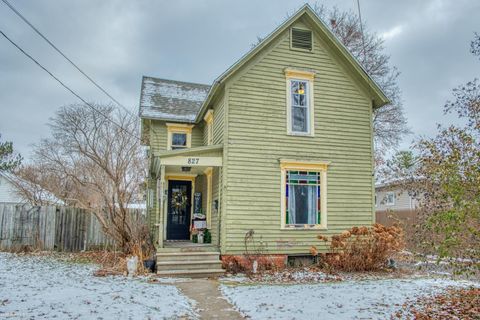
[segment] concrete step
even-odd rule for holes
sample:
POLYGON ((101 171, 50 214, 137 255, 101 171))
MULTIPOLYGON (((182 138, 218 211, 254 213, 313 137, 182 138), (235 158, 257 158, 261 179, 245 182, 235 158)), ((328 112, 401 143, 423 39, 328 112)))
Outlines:
POLYGON ((192 270, 207 269, 212 270, 217 269, 221 269, 221 261, 217 259, 218 260, 211 260, 189 261, 177 261, 157 262, 157 271, 168 271, 181 269, 182 270, 192 270))
POLYGON ((187 270, 183 269, 173 270, 169 270, 157 271, 157 275, 161 276, 162 277, 179 277, 196 278, 200 278, 217 277, 223 275, 225 271, 224 270, 220 268, 221 269, 207 269, 187 270))
POLYGON ((219 252, 170 252, 166 253, 162 252, 157 252, 156 256, 157 258, 157 263, 163 262, 178 261, 204 261, 206 260, 219 261, 219 252))

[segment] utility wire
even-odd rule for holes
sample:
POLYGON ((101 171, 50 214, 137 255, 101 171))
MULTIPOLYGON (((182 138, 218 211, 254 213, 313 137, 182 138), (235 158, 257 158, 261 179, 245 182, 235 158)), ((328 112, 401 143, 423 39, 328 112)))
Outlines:
MULTIPOLYGON (((88 75, 84 71, 56 46, 41 32, 7 0, 1 0, 6 5, 18 16, 38 34, 42 38, 56 51, 62 56, 74 67, 95 86, 107 96, 120 107, 132 116, 137 117, 137 115, 132 112, 110 94, 101 86, 88 75)), ((152 133, 159 134, 154 127, 151 127, 152 133)))
MULTIPOLYGON (((361 15, 360 2, 360 0, 357 0, 357 6, 359 18, 361 35, 362 37, 362 43, 363 49, 364 59, 365 67, 367 63, 366 51, 365 44, 365 39, 364 35, 363 26, 361 15)), ((4 0, 2 1, 7 1, 5 0, 4 0)))
POLYGON ((69 58, 43 34, 27 19, 11 4, 6 0, 2 0, 4 3, 6 5, 18 16, 38 34, 42 38, 56 51, 61 55, 74 67, 94 85, 113 101, 119 106, 131 114, 133 113, 129 110, 122 104, 110 94, 101 86, 88 75, 76 64, 69 58))
POLYGON ((0 34, 4 37, 22 53, 36 64, 47 73, 54 79, 62 86, 80 100, 86 105, 96 112, 103 116, 104 118, 120 128, 124 132, 136 139, 141 141, 141 139, 135 135, 124 128, 113 120, 107 115, 93 106, 93 105, 89 103, 73 90, 65 84, 51 72, 34 58, 24 50, 11 39, 0 29, 0 34))

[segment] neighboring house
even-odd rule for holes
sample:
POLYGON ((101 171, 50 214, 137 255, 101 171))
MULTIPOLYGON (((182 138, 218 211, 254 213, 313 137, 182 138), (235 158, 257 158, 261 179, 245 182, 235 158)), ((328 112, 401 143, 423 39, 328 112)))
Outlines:
POLYGON ((0 171, 0 203, 21 203, 25 202, 23 198, 19 195, 16 187, 14 183, 13 176, 8 173, 0 171))
POLYGON ((27 198, 23 197, 20 191, 20 187, 28 191, 36 205, 53 205, 57 204, 62 205, 63 201, 54 196, 52 193, 43 189, 39 186, 31 183, 20 178, 12 173, 4 171, 0 171, 0 203, 9 203, 24 204, 30 201, 27 198))
POLYGON ((417 204, 415 199, 405 190, 397 183, 393 182, 394 183, 383 183, 375 185, 375 206, 376 212, 391 211, 411 211, 415 210, 417 204))
POLYGON ((254 237, 258 246, 261 242, 263 253, 276 254, 284 260, 287 256, 308 255, 312 244, 324 251, 326 245, 316 238, 318 234, 337 234, 353 226, 370 225, 374 222, 373 146, 372 111, 388 103, 387 97, 347 50, 316 15, 309 5, 305 5, 214 81, 212 86, 207 85, 145 77, 142 81, 139 113, 142 121, 142 139, 149 148, 149 175, 147 204, 150 226, 157 246, 160 271, 166 275, 177 266, 168 262, 168 253, 187 251, 185 243, 172 241, 190 241, 195 225, 191 218, 202 216, 194 213, 201 212, 206 215, 206 225, 212 235, 212 243, 207 250, 223 256, 244 254, 247 234, 254 237))
POLYGON ((376 184, 375 189, 375 205, 376 210, 375 217, 376 222, 388 226, 396 224, 400 225, 404 230, 407 247, 414 245, 415 233, 415 226, 418 221, 418 201, 410 195, 408 191, 404 190, 398 180, 386 183, 376 184))

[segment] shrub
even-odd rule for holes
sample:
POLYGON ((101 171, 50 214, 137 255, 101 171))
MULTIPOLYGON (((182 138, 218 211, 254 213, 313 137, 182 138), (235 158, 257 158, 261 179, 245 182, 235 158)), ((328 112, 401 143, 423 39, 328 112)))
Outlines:
MULTIPOLYGON (((319 234, 318 239, 326 242, 330 242, 330 249, 328 253, 322 255, 322 261, 328 269, 351 272, 352 271, 372 271, 381 269, 385 266, 388 259, 395 253, 404 248, 403 230, 397 226, 386 227, 380 224, 375 224, 371 227, 354 227, 330 238, 319 234)), ((316 249, 314 246, 311 250, 312 254, 316 253, 316 249)))

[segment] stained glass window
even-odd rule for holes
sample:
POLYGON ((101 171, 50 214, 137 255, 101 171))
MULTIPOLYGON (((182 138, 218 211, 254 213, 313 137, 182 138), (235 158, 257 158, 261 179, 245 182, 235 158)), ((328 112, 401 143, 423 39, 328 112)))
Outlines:
POLYGON ((321 202, 320 172, 298 171, 286 171, 285 204, 286 212, 285 217, 287 225, 303 225, 307 224, 312 225, 321 223, 321 202))

